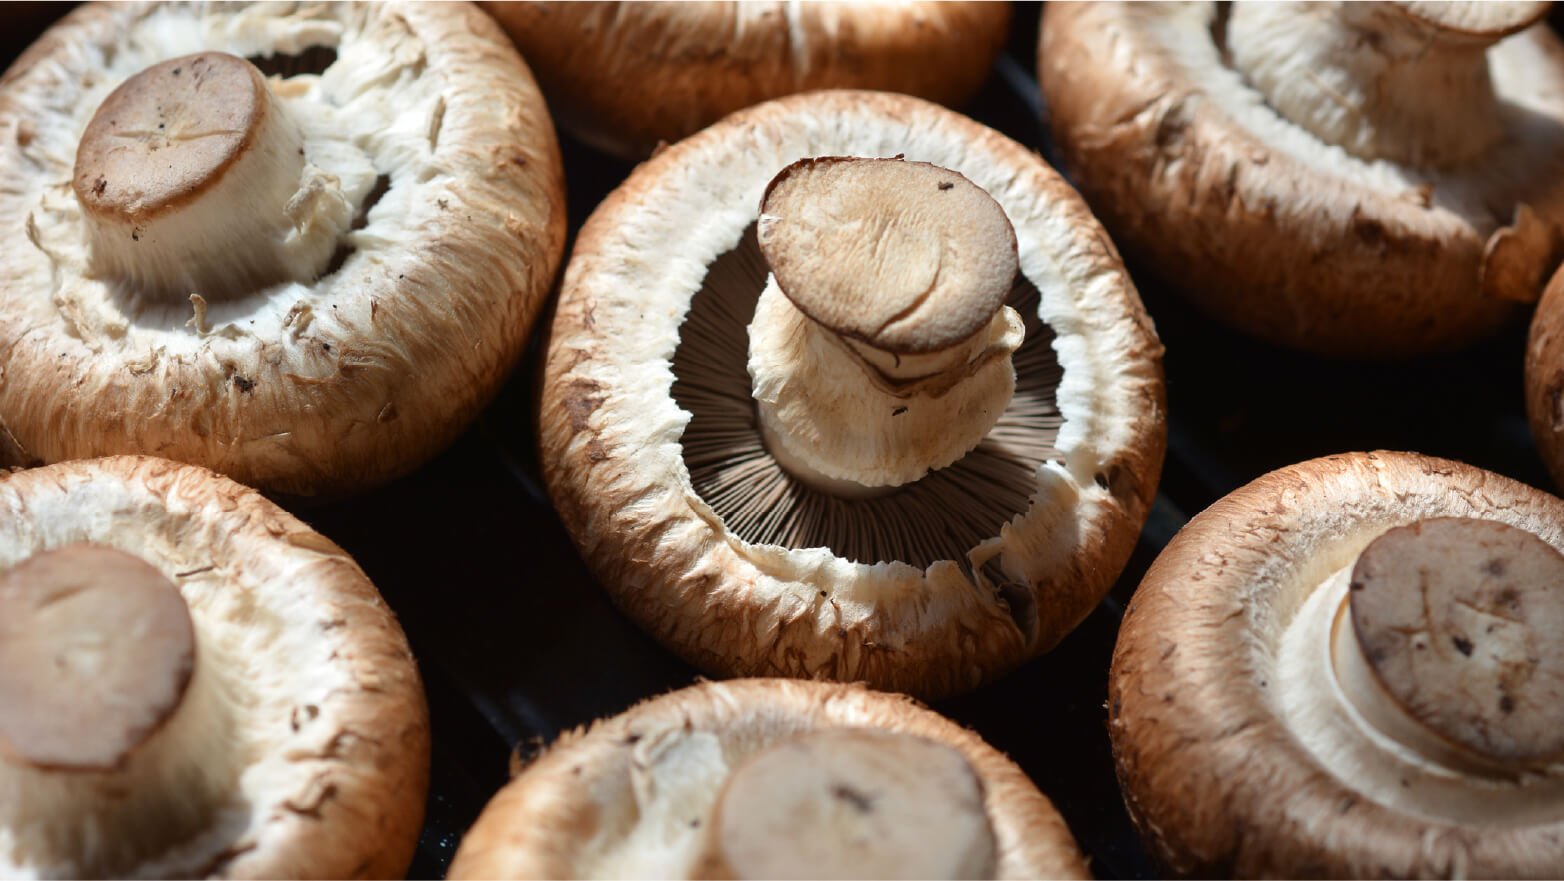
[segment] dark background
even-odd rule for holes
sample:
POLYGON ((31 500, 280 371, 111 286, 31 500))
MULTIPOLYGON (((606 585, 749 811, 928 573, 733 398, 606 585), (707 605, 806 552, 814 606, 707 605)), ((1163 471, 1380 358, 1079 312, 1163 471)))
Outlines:
MULTIPOLYGON (((295 512, 354 554, 396 610, 419 658, 432 712, 434 753, 427 821, 411 876, 442 876, 461 835, 505 780, 512 750, 526 754, 569 728, 624 710, 637 700, 692 683, 697 674, 618 615, 581 563, 539 487, 532 437, 533 350, 487 412, 452 448, 403 480, 348 502, 295 512)), ((1351 450, 1400 449, 1459 459, 1552 490, 1529 436, 1523 405, 1524 322, 1517 322, 1489 343, 1459 354, 1392 364, 1343 363, 1272 350, 1218 329, 1163 291, 1154 273, 1130 267, 1165 344, 1170 425, 1161 491, 1135 553, 1112 593, 1054 652, 970 695, 934 705, 1015 759, 1061 810, 1099 877, 1149 877, 1155 873, 1129 826, 1113 775, 1104 707, 1108 666, 1122 608, 1151 561, 1189 516, 1261 473, 1308 458, 1351 450)), ((979 96, 963 111, 1052 158, 1034 73, 1039 7, 1018 4, 1008 49, 979 96)), ((563 136, 572 232, 631 168, 563 136)), ((0 3, 0 64, 7 64, 70 3, 0 3)))

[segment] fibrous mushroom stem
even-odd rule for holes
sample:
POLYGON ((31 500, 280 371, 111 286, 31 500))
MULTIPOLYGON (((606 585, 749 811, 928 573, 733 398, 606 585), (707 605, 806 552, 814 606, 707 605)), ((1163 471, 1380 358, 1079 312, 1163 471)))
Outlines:
POLYGON ((977 446, 1004 410, 1016 386, 1010 356, 1025 338, 1021 316, 1003 304, 1018 273, 1016 239, 1005 213, 987 193, 956 172, 928 164, 893 160, 823 158, 800 160, 773 179, 762 205, 757 237, 772 270, 750 326, 749 370, 766 446, 791 474, 823 491, 849 496, 873 495, 873 488, 901 486, 952 463, 977 446))
POLYGON ((729 776, 714 808, 703 859, 696 865, 698 878, 987 878, 995 876, 997 845, 985 808, 982 784, 963 756, 951 748, 922 738, 867 729, 825 729, 786 740, 753 756, 729 776))
POLYGON ((1502 108, 1489 76, 1486 49, 1503 37, 1535 22, 1546 10, 1547 2, 1440 3, 1392 2, 1241 2, 1234 2, 1225 35, 1232 62, 1277 112, 1321 139, 1365 160, 1384 159, 1422 167, 1449 167, 1476 158, 1503 137, 1502 108))
POLYGON ((1462 518, 1435 518, 1392 529, 1370 543, 1352 569, 1350 588, 1331 629, 1331 657, 1335 676, 1352 707, 1376 730, 1432 762, 1463 772, 1503 777, 1546 766, 1564 758, 1564 622, 1564 602, 1557 587, 1564 582, 1564 556, 1532 533, 1494 521, 1462 518))
POLYGON ((24 864, 87 866, 92 874, 119 875, 202 829, 234 786, 238 757, 224 692, 209 662, 196 662, 211 651, 199 641, 180 590, 157 570, 133 555, 100 545, 75 544, 37 554, 0 574, 0 827, 13 831, 12 857, 24 864))
POLYGON ((339 237, 352 223, 353 207, 336 178, 308 163, 302 134, 252 63, 231 54, 209 52, 163 61, 129 78, 101 104, 80 140, 72 183, 85 220, 94 274, 135 294, 163 302, 183 301, 195 293, 210 301, 234 298, 280 282, 312 280, 328 265, 339 237))

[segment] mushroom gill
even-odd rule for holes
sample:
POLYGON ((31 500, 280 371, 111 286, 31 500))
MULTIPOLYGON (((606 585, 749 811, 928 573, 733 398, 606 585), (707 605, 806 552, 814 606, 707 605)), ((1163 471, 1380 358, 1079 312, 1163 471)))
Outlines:
POLYGON ((1016 375, 1015 392, 981 444, 951 465, 879 495, 851 499, 812 486, 784 470, 765 446, 747 367, 749 339, 746 331, 770 272, 751 225, 735 248, 714 260, 690 305, 673 359, 673 398, 691 417, 681 441, 694 492, 745 542, 793 548, 827 547, 838 556, 861 563, 899 561, 923 568, 940 560, 965 560, 974 547, 998 535, 1003 524, 1028 510, 1040 465, 1058 455, 1054 445, 1063 421, 1054 398, 1063 374, 1053 348, 1054 332, 1038 318, 1039 291, 1020 273, 1005 301, 1024 321, 1025 339, 1011 357, 1016 375))

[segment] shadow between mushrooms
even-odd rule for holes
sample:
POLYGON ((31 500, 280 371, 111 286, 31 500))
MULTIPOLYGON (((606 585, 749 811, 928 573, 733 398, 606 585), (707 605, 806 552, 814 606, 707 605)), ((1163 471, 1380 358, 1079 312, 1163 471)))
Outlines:
POLYGON ((1268 3, 1239 1, 1229 4, 1060 3, 1045 14, 1037 63, 1055 140, 1088 201, 1127 252, 1149 263, 1212 318, 1272 343, 1339 357, 1396 357, 1452 349, 1484 338, 1536 297, 1564 250, 1564 47, 1540 20, 1547 3, 1268 3))
POLYGON ((1116 253, 1074 193, 1034 155, 988 128, 918 99, 878 93, 822 92, 761 104, 676 145, 642 166, 595 213, 579 236, 550 336, 540 419, 544 474, 562 518, 588 561, 620 606, 681 655, 712 672, 854 679, 928 695, 968 689, 1053 645, 1089 612, 1124 564, 1154 492, 1165 439, 1159 346, 1116 253), (802 168, 848 175, 801 186, 805 193, 774 213, 777 183, 802 168), (970 209, 1004 224, 971 248, 951 237, 979 216, 952 212, 957 199, 970 199, 970 209), (825 227, 766 245, 769 217, 825 227), (861 229, 885 228, 869 236, 832 233, 832 216, 861 229), (909 176, 887 190, 880 174, 909 176))
POLYGON ((204 469, 142 456, 60 463, 0 476, 0 875, 10 877, 400 877, 413 857, 427 789, 429 754, 427 711, 418 672, 399 625, 365 575, 344 552, 256 492, 204 469))
POLYGON ((1088 878, 1086 866, 1063 820, 1019 768, 975 735, 902 696, 873 692, 860 686, 780 680, 743 680, 699 685, 655 698, 561 738, 495 796, 464 840, 451 867, 450 878, 579 878, 602 877, 743 878, 815 877, 1088 878))
POLYGON ((267 491, 300 496, 344 494, 387 480, 414 467, 449 442, 492 395, 519 353, 561 259, 564 237, 563 179, 554 132, 528 71, 492 22, 468 4, 168 4, 86 4, 48 31, 0 79, 0 254, 0 454, 12 463, 34 464, 111 453, 150 453, 209 466, 267 491), (278 73, 266 77, 247 57, 278 73))
POLYGON ((1127 806, 1157 858, 1177 874, 1300 877, 1554 877, 1564 857, 1564 517, 1564 500, 1464 464, 1401 452, 1329 456, 1272 472, 1228 495, 1191 521, 1153 564, 1125 616, 1110 675, 1109 725, 1127 806))

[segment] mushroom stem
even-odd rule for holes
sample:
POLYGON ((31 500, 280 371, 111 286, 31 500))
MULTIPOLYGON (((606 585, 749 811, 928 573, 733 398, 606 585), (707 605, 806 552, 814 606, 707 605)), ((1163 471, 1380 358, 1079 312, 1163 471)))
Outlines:
POLYGON ((99 107, 80 140, 72 183, 85 219, 94 274, 161 302, 183 302, 196 293, 209 302, 237 297, 275 283, 312 280, 327 266, 355 210, 336 179, 307 162, 302 132, 269 89, 262 74, 246 60, 226 53, 206 52, 157 63, 126 80, 99 107))
POLYGON ((1493 521, 1437 517, 1390 530, 1370 543, 1353 566, 1349 591, 1336 612, 1330 635, 1333 673, 1349 703, 1375 730, 1436 764, 1471 774, 1512 778, 1523 771, 1542 768, 1564 757, 1564 729, 1558 709, 1564 699, 1564 602, 1556 597, 1564 580, 1564 555, 1531 533, 1493 521))
POLYGON ((77 544, 39 553, 0 575, 0 827, 14 831, 11 856, 21 864, 44 866, 67 862, 98 874, 119 875, 206 827, 237 775, 228 700, 209 663, 195 663, 210 647, 200 644, 179 589, 153 567, 128 553, 97 545, 77 544))
POLYGON ((867 729, 825 729, 783 741, 751 757, 728 778, 714 808, 704 852, 694 874, 707 878, 993 878, 997 862, 996 840, 986 812, 982 784, 964 757, 950 747, 917 737, 867 729))
POLYGON ((1009 358, 1025 338, 1021 317, 1003 303, 1017 275, 1016 239, 1004 212, 987 193, 956 172, 926 164, 896 160, 824 158, 800 160, 774 178, 763 201, 757 239, 773 270, 751 323, 749 368, 766 446, 789 473, 823 491, 856 498, 908 483, 954 462, 981 443, 1015 392, 1015 373, 1009 358))
POLYGON ((1503 137, 1502 110, 1490 78, 1485 50, 1495 42, 1534 23, 1546 12, 1547 2, 1437 3, 1399 2, 1235 2, 1225 36, 1233 64, 1261 92, 1276 111, 1324 141, 1366 160, 1384 159, 1425 167, 1451 166, 1477 157, 1503 137))

